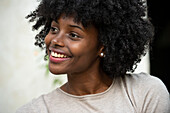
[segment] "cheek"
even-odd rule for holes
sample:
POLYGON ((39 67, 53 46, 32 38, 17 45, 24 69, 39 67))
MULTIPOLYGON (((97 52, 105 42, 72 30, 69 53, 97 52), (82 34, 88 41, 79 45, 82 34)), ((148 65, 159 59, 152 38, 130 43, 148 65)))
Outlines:
POLYGON ((77 48, 75 52, 74 50, 74 58, 71 64, 72 65, 68 65, 71 67, 70 70, 71 68, 70 72, 75 73, 83 72, 89 69, 97 60, 97 55, 98 57, 96 50, 96 49, 92 49, 88 50, 86 48, 88 47, 85 47, 81 48, 77 48), (93 51, 95 50, 95 52, 93 51))
POLYGON ((85 61, 96 58, 98 55, 98 51, 96 42, 95 44, 93 43, 94 44, 90 43, 90 45, 87 41, 86 43, 74 44, 73 43, 70 49, 74 57, 79 60, 85 60, 85 61))
POLYGON ((47 34, 44 41, 45 41, 46 46, 48 47, 51 41, 51 39, 49 35, 50 34, 47 34))

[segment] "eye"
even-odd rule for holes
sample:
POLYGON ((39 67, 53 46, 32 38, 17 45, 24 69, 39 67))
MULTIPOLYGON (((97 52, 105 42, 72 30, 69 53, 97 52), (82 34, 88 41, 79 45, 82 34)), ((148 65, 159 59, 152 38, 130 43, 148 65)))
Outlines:
POLYGON ((80 36, 76 33, 71 33, 69 34, 70 38, 80 38, 80 36))
POLYGON ((59 32, 59 28, 57 27, 51 27, 50 30, 52 34, 55 34, 59 32))

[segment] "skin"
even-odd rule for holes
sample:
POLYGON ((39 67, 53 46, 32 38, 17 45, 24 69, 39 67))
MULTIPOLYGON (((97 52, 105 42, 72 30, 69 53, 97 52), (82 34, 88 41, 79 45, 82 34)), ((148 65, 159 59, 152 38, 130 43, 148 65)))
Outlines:
POLYGON ((45 39, 48 55, 50 56, 51 52, 51 48, 54 50, 61 51, 68 55, 69 57, 68 59, 64 61, 59 63, 54 63, 56 62, 49 61, 49 69, 51 73, 56 74, 67 74, 68 82, 62 86, 61 87, 62 90, 68 93, 75 95, 81 95, 94 94, 99 93, 104 91, 111 85, 112 81, 112 79, 107 76, 102 70, 100 65, 100 61, 102 57, 100 54, 103 50, 104 47, 99 44, 98 39, 98 32, 97 30, 92 24, 85 28, 81 23, 75 23, 74 21, 74 17, 71 16, 67 17, 63 16, 65 15, 61 15, 59 19, 56 21, 52 21, 51 25, 51 29, 45 39))

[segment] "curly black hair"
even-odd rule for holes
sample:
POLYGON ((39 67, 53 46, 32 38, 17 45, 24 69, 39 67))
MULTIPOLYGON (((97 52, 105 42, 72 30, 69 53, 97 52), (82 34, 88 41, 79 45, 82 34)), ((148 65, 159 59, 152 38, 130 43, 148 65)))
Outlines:
POLYGON ((101 65, 104 72, 111 77, 116 76, 124 76, 128 71, 133 72, 140 61, 142 55, 146 54, 146 48, 148 48, 153 37, 154 33, 154 29, 151 23, 148 18, 144 18, 146 15, 146 7, 144 4, 143 0, 42 0, 36 10, 30 13, 26 18, 30 18, 28 22, 35 22, 32 29, 37 30, 41 27, 41 31, 37 34, 35 38, 36 40, 35 44, 41 48, 45 48, 44 40, 50 29, 51 23, 53 20, 57 20, 61 14, 67 14, 65 16, 74 15, 74 22, 81 22, 84 27, 86 27, 90 24, 93 24, 97 29, 99 33, 98 37, 99 41, 104 47, 105 53, 105 57, 101 60, 101 65))

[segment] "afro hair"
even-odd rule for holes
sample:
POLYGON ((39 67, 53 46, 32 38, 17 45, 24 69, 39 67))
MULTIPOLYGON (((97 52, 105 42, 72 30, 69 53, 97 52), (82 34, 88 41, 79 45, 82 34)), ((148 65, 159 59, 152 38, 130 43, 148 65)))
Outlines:
POLYGON ((29 18, 29 22, 35 22, 32 29, 37 30, 41 28, 40 32, 35 36, 36 41, 35 44, 41 48, 45 48, 45 44, 44 40, 49 31, 51 26, 51 22, 57 20, 61 14, 67 14, 65 16, 74 15, 74 21, 82 23, 83 26, 86 27, 90 24, 93 24, 97 29, 99 34, 98 37, 99 41, 104 47, 105 53, 105 57, 102 59, 101 64, 103 70, 107 75, 111 77, 118 76, 124 76, 128 71, 133 72, 137 66, 141 59, 141 56, 145 54, 146 50, 149 46, 154 34, 154 29, 148 18, 144 18, 146 15, 146 7, 144 4, 143 0, 42 0, 38 6, 35 11, 31 12, 26 18, 29 18))

